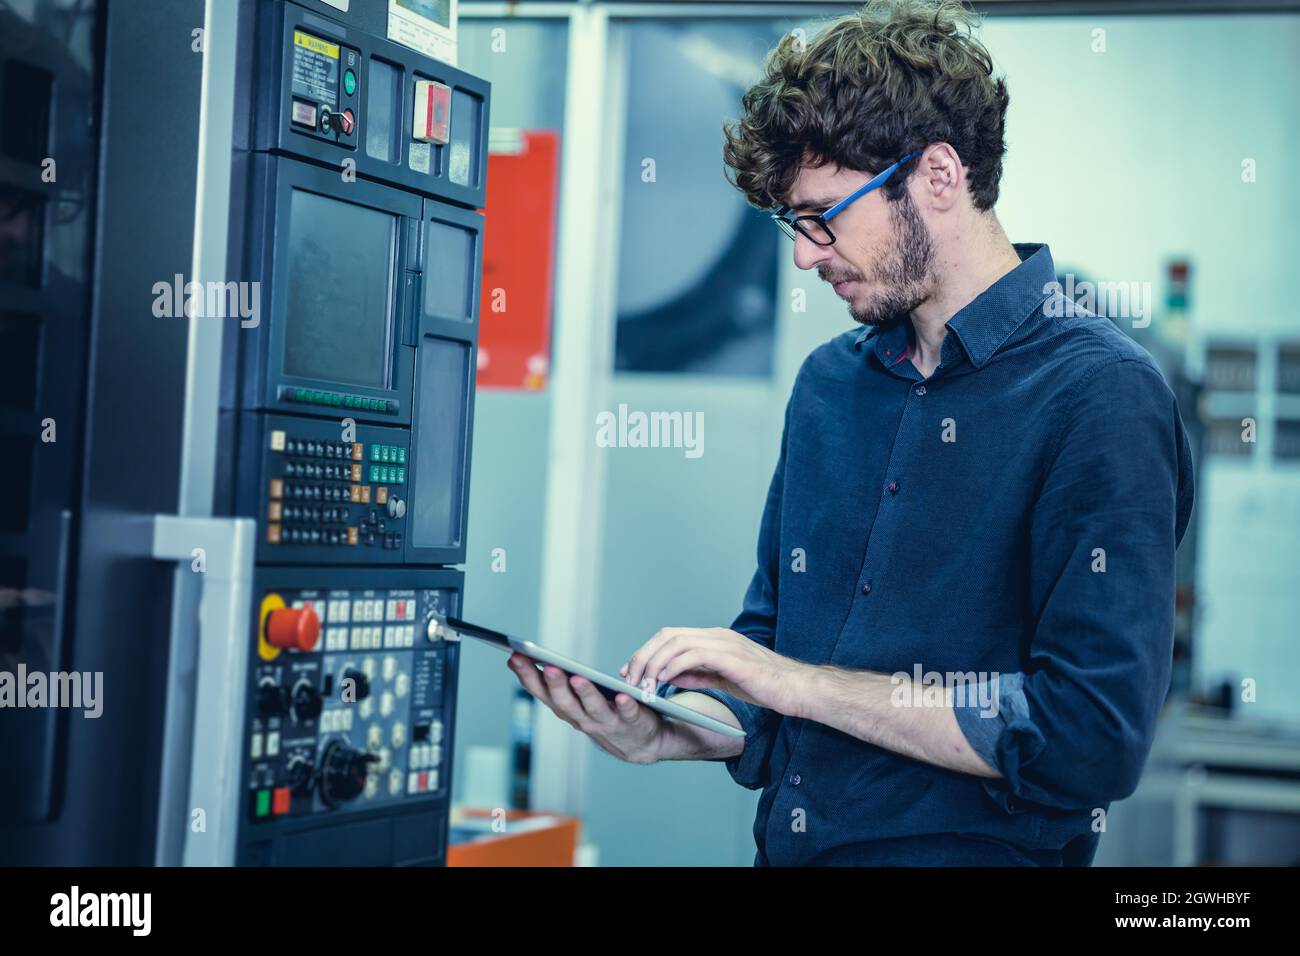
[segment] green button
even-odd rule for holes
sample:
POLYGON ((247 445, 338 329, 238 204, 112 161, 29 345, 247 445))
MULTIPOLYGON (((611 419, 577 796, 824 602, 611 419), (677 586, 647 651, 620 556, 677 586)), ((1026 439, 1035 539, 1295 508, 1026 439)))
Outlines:
POLYGON ((369 481, 376 483, 379 482, 379 467, 372 465, 369 470, 369 481))
POLYGON ((356 89, 356 75, 351 69, 347 69, 344 75, 344 84, 345 92, 350 96, 354 94, 356 89))
POLYGON ((406 468, 396 468, 394 482, 401 484, 405 482, 405 478, 406 468))
POLYGON ((324 400, 324 395, 322 392, 313 390, 311 393, 310 401, 317 404, 322 404, 324 400))
POLYGON ((268 815, 270 811, 271 801, 271 791, 264 789, 257 792, 256 801, 256 815, 260 817, 268 815))
POLYGON ((372 444, 370 447, 370 461, 378 461, 380 454, 380 446, 376 444, 372 444))
POLYGON ((308 394, 307 390, 300 388, 295 388, 295 399, 299 401, 306 401, 308 398, 308 394))
POLYGON ((406 464, 406 460, 407 450, 403 447, 399 447, 396 449, 397 453, 397 462, 400 464, 406 464))
POLYGON ((355 401, 354 396, 350 395, 345 395, 343 402, 344 406, 349 408, 353 407, 355 401))

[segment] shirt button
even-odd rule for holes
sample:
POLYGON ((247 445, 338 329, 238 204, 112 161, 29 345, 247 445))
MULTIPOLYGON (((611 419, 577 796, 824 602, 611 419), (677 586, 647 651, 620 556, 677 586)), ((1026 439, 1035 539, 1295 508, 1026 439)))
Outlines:
POLYGON ((894 480, 889 483, 887 490, 892 494, 896 494, 899 490, 900 484, 898 480, 894 480))
POLYGON ((867 595, 871 593, 872 589, 872 584, 869 582, 862 584, 861 592, 863 595, 867 595))
POLYGON ((924 385, 916 386, 915 393, 918 397, 924 396, 926 393, 926 388, 924 385))
POLYGON ((792 785, 796 786, 800 785, 801 781, 801 774, 796 773, 789 776, 789 781, 792 785))

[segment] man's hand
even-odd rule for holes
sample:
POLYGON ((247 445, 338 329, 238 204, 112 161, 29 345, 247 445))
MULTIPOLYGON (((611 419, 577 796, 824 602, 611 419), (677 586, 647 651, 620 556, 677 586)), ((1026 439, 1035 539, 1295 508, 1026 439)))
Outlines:
POLYGON ((508 664, 524 688, 563 720, 591 738, 598 746, 618 759, 633 763, 648 764, 661 759, 666 741, 673 737, 673 731, 655 711, 636 702, 627 694, 619 693, 611 703, 590 681, 578 675, 569 675, 554 665, 542 665, 518 653, 512 653, 508 664))
POLYGON ((652 686, 654 681, 668 682, 684 690, 717 688, 756 705, 790 716, 800 716, 811 668, 808 664, 780 655, 740 633, 724 628, 673 628, 661 629, 629 659, 620 672, 627 682, 639 686, 652 686))

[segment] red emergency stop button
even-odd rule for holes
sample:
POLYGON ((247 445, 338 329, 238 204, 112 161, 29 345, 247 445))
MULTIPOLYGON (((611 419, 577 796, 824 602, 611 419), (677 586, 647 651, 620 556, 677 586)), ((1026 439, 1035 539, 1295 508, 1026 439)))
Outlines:
POLYGON ((272 811, 274 815, 282 815, 286 814, 290 811, 291 803, 291 792, 289 787, 280 787, 273 790, 272 801, 272 811))
POLYGON ((316 646, 320 633, 320 620, 314 609, 309 606, 301 608, 282 608, 272 611, 267 619, 266 630, 267 643, 277 648, 310 651, 316 646))
POLYGON ((341 114, 342 133, 349 136, 353 133, 355 126, 355 119, 352 109, 347 109, 341 114))

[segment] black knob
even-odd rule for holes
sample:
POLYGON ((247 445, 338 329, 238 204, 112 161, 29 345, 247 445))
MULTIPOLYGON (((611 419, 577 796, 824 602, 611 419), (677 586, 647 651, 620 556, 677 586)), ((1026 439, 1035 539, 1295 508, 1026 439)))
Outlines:
POLYGON ((314 779, 314 771, 312 765, 305 757, 295 755, 290 761, 287 768, 289 784, 293 791, 300 793, 305 793, 309 791, 314 779))
POLYGON ((257 707, 260 716, 265 719, 282 716, 287 713, 289 704, 288 694, 285 688, 271 681, 267 680, 260 684, 257 693, 257 707))
POLYGON ((355 668, 348 667, 341 676, 342 685, 340 695, 348 695, 348 681, 352 681, 351 688, 352 692, 350 702, 358 702, 370 696, 371 691, 369 678, 364 672, 355 668))
POLYGON ((322 756, 319 775, 321 800, 332 807, 356 798, 364 789, 369 764, 379 760, 375 755, 361 752, 337 740, 328 744, 322 756))
POLYGON ((294 688, 292 698, 292 705, 295 719, 300 722, 304 722, 316 719, 320 715, 322 708, 322 697, 318 690, 305 680, 299 682, 294 688))

